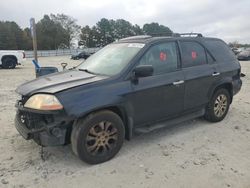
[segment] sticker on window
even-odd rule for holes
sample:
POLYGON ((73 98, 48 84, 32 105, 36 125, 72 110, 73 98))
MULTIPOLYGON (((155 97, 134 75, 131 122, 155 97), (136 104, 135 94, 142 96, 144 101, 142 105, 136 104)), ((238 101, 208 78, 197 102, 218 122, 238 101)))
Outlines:
POLYGON ((145 44, 139 43, 132 43, 128 44, 128 47, 141 48, 142 48, 146 45, 145 44))
POLYGON ((160 61, 166 61, 167 57, 167 54, 163 52, 160 52, 160 61))
POLYGON ((197 53, 194 51, 192 51, 191 56, 192 54, 192 58, 193 60, 197 58, 197 53))

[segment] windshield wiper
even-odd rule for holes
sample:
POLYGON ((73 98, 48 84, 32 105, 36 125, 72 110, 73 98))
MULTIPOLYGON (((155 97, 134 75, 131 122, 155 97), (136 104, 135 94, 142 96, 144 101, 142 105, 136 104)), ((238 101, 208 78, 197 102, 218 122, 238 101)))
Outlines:
POLYGON ((87 69, 78 69, 79 71, 83 71, 91 74, 96 75, 96 74, 92 72, 87 69))
POLYGON ((86 72, 90 74, 104 76, 111 76, 109 75, 97 73, 90 71, 87 69, 80 69, 82 68, 78 69, 77 70, 86 72))

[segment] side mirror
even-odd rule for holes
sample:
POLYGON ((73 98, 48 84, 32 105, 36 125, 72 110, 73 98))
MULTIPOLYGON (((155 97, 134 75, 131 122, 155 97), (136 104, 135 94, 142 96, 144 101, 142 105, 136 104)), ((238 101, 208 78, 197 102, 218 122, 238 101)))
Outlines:
POLYGON ((134 72, 134 76, 135 78, 144 77, 152 76, 153 74, 153 66, 151 65, 140 65, 136 67, 133 72, 134 72))

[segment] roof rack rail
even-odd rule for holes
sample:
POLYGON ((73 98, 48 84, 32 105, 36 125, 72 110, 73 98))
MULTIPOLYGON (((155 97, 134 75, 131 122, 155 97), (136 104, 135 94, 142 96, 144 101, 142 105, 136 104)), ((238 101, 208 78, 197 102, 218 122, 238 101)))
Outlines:
POLYGON ((202 37, 204 36, 200 33, 194 33, 190 32, 192 33, 175 33, 174 32, 173 37, 183 37, 181 36, 186 37, 184 36, 189 37, 195 36, 198 37, 202 37))
POLYGON ((120 39, 120 41, 126 40, 130 40, 143 39, 151 38, 153 36, 147 35, 136 35, 138 36, 133 36, 120 39))
POLYGON ((172 35, 172 33, 168 32, 162 32, 160 33, 151 33, 149 34, 153 37, 163 37, 163 36, 167 37, 171 37, 172 35))

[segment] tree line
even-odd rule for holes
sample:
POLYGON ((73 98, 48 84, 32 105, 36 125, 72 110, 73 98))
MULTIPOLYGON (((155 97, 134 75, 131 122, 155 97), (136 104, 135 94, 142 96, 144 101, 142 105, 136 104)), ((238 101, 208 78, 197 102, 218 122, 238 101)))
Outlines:
POLYGON ((230 42, 228 43, 229 47, 234 48, 249 48, 250 46, 250 44, 241 44, 237 41, 232 41, 234 42, 230 42))
POLYGON ((103 18, 92 27, 89 27, 88 25, 81 28, 80 38, 79 45, 81 45, 89 47, 93 47, 104 46, 119 39, 131 36, 140 35, 160 35, 164 34, 166 36, 171 36, 173 32, 167 26, 161 25, 157 23, 144 24, 142 28, 138 25, 136 24, 134 25, 127 21, 123 19, 118 19, 116 20, 103 18))
MULTIPOLYGON (((70 48, 76 44, 83 47, 101 47, 119 39, 131 36, 148 34, 146 35, 165 35, 169 36, 173 33, 171 29, 166 26, 162 25, 158 23, 148 23, 144 24, 142 28, 136 24, 134 25, 127 21, 123 19, 118 19, 116 20, 103 18, 91 27, 87 25, 82 27, 77 24, 77 20, 67 15, 63 14, 52 14, 48 15, 44 15, 43 18, 36 23, 37 40, 38 50, 46 50, 65 49, 70 48)), ((0 50, 32 50, 32 38, 30 28, 26 28, 22 29, 17 23, 8 21, 0 21, 0 50)))

